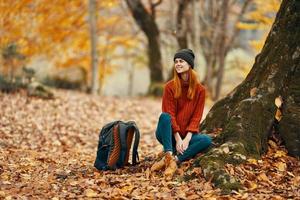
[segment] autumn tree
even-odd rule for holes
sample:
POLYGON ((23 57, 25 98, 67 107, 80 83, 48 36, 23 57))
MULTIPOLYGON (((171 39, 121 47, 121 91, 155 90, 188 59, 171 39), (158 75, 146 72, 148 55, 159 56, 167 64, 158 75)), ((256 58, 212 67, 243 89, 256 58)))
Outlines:
POLYGON ((125 59, 116 53, 116 48, 120 48, 131 49, 136 47, 136 39, 130 31, 125 28, 126 24, 124 17, 118 14, 119 10, 115 9, 119 7, 120 2, 116 0, 95 0, 94 6, 89 6, 89 1, 47 0, 43 1, 31 1, 24 0, 20 1, 1 1, 0 6, 0 23, 1 27, 0 36, 0 49, 4 52, 12 46, 16 46, 18 53, 26 58, 22 60, 14 59, 15 65, 12 61, 12 59, 5 56, 3 66, 6 70, 22 66, 17 63, 22 61, 25 65, 38 56, 42 56, 47 60, 51 61, 55 66, 67 68, 75 66, 83 70, 87 75, 86 79, 90 84, 93 76, 93 84, 100 82, 99 88, 100 92, 104 79, 113 72, 112 68, 118 68, 110 62, 113 59, 125 59), (89 25, 89 8, 93 8, 98 21, 93 20, 93 26, 89 25), (91 62, 96 60, 97 57, 98 63, 94 64, 94 68, 99 66, 99 71, 92 71, 91 62), (94 44, 93 57, 93 60, 90 52, 92 44, 94 44), (97 31, 90 32, 91 27, 97 29, 97 31), (15 67, 10 67, 12 62, 15 67), (114 9, 114 14, 110 11, 114 9), (93 37, 93 42, 90 41, 93 37), (95 48, 97 46, 97 53, 95 48))
POLYGON ((26 58, 21 54, 19 53, 16 45, 14 44, 10 44, 8 45, 2 49, 2 53, 3 64, 5 67, 5 69, 1 71, 3 71, 4 76, 8 76, 8 78, 11 83, 15 77, 14 74, 17 67, 22 66, 22 61, 26 58))
POLYGON ((229 94, 214 105, 201 125, 200 129, 205 132, 211 132, 217 130, 222 130, 216 139, 217 146, 210 151, 205 156, 197 158, 194 165, 201 165, 204 175, 208 179, 212 179, 215 185, 224 189, 236 189, 240 186, 235 179, 225 172, 223 167, 225 163, 238 164, 250 157, 259 158, 266 150, 268 138, 273 129, 274 123, 278 123, 276 129, 283 140, 290 155, 296 156, 300 156, 300 134, 299 130, 300 118, 300 47, 300 2, 297 0, 284 0, 278 12, 274 23, 270 31, 262 50, 257 56, 254 64, 246 79, 229 94), (278 122, 274 119, 277 108, 274 102, 276 98, 282 114, 281 120, 277 115, 278 122), (283 103, 280 106, 281 98, 283 103))
POLYGON ((150 5, 150 9, 146 9, 144 5, 141 0, 126 0, 128 6, 138 26, 139 26, 146 36, 148 41, 148 66, 150 70, 150 82, 151 80, 149 91, 151 93, 156 93, 156 87, 163 81, 162 66, 162 61, 160 45, 160 36, 159 38, 160 33, 157 24, 155 20, 156 18, 156 8, 163 0, 159 0, 154 3, 152 0, 149 1, 150 5))

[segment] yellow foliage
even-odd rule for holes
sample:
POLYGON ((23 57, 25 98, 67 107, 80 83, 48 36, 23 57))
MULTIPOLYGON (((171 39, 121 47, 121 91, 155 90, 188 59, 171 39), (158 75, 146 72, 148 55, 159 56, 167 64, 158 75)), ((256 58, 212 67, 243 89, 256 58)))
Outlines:
POLYGON ((238 27, 242 29, 249 30, 262 30, 264 33, 261 39, 257 40, 254 40, 250 41, 250 44, 253 48, 257 52, 261 50, 264 44, 264 42, 270 29, 272 24, 275 19, 275 16, 280 6, 281 0, 255 0, 253 1, 255 9, 251 12, 247 13, 246 18, 251 21, 251 24, 243 23, 238 24, 238 27))
POLYGON ((98 0, 99 7, 110 8, 114 7, 118 4, 118 0, 98 0))
MULTIPOLYGON (((27 0, 19 0, 17 1, 1 1, 0 6, 0 23, 1 28, 0 35, 0 49, 12 43, 17 45, 20 53, 26 56, 28 61, 35 55, 45 55, 59 66, 66 67, 77 65, 82 67, 90 72, 90 35, 88 19, 88 1, 72 0, 45 0, 41 1, 27 0)), ((125 21, 124 16, 110 13, 108 12, 120 5, 120 1, 116 0, 97 0, 97 6, 98 10, 97 14, 98 20, 97 26, 98 32, 98 42, 97 46, 99 54, 99 66, 109 68, 109 59, 113 58, 114 52, 118 46, 122 46, 127 49, 135 46, 137 38, 131 36, 131 29, 126 26, 127 22, 125 21), (102 14, 105 9, 107 12, 102 14)))
POLYGON ((252 48, 256 50, 257 52, 261 50, 264 44, 264 40, 260 39, 262 40, 252 40, 249 42, 252 48))
POLYGON ((248 30, 256 30, 258 28, 258 24, 252 24, 239 22, 237 25, 237 26, 239 29, 248 30))

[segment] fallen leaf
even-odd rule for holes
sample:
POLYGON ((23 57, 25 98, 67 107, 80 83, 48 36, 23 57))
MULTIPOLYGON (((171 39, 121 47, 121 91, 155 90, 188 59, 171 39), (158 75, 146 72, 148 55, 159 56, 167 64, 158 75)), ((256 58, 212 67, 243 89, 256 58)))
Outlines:
POLYGON ((277 109, 275 116, 275 119, 278 121, 280 121, 282 117, 282 113, 281 113, 280 109, 277 109))
POLYGON ((257 188, 257 184, 254 182, 246 180, 244 183, 245 187, 249 189, 249 190, 253 190, 257 188))
POLYGON ((98 195, 98 193, 91 189, 86 189, 85 192, 85 196, 87 197, 94 198, 92 197, 97 197, 98 195))
POLYGON ((181 190, 177 191, 176 194, 177 198, 182 199, 186 199, 187 197, 186 198, 186 193, 181 190))
POLYGON ((26 180, 30 180, 32 178, 30 174, 21 174, 21 177, 26 180))
POLYGON ((129 185, 127 185, 121 188, 122 193, 131 193, 134 188, 131 184, 129 185))
POLYGON ((293 173, 289 172, 286 173, 292 177, 296 177, 295 176, 293 173))
POLYGON ((150 168, 147 168, 145 172, 146 179, 149 179, 151 174, 150 168))
POLYGON ((192 171, 192 173, 193 173, 197 176, 201 175, 202 171, 201 168, 197 167, 194 167, 192 171))
POLYGON ((299 187, 300 183, 300 176, 295 176, 297 177, 294 177, 292 182, 295 187, 299 187))
POLYGON ((230 150, 229 151, 229 147, 226 147, 222 149, 225 154, 228 154, 230 150))
POLYGON ((250 97, 252 97, 256 96, 258 90, 255 86, 254 88, 251 88, 250 93, 250 97))
POLYGON ((282 105, 283 101, 281 96, 279 96, 275 98, 275 105, 278 107, 276 108, 280 108, 282 105))
POLYGON ((6 200, 12 200, 12 196, 7 196, 3 199, 6 200))
POLYGON ((0 197, 5 197, 5 192, 4 191, 0 191, 0 197))
POLYGON ((260 173, 258 176, 258 180, 269 182, 269 178, 267 177, 265 173, 260 173))
POLYGON ((282 157, 287 155, 287 153, 281 150, 277 150, 274 156, 276 158, 282 157))
POLYGON ((269 139, 268 143, 272 148, 277 149, 278 147, 276 143, 274 141, 270 140, 269 139))
POLYGON ((231 167, 229 173, 230 175, 234 175, 235 173, 234 169, 235 168, 231 167))
POLYGON ((193 194, 188 196, 187 195, 187 199, 191 199, 191 200, 195 199, 199 199, 200 198, 199 195, 193 194))
POLYGON ((247 159, 247 162, 253 164, 253 165, 257 165, 258 163, 259 162, 255 159, 249 158, 251 159, 247 159))
POLYGON ((287 166, 286 163, 282 162, 277 162, 276 164, 275 162, 275 166, 279 169, 277 170, 284 172, 282 171, 286 171, 287 166))
POLYGON ((248 193, 244 193, 241 198, 242 199, 248 199, 249 195, 248 193))
POLYGON ((185 172, 182 168, 178 168, 176 173, 180 175, 178 176, 182 176, 186 173, 185 172))
POLYGON ((70 184, 72 186, 78 185, 78 181, 71 181, 70 184))

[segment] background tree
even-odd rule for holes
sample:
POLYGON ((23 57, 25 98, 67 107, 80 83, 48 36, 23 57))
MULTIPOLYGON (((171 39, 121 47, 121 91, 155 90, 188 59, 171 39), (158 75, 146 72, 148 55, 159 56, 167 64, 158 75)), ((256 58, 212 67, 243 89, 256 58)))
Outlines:
POLYGON ((242 2, 234 1, 227 1, 200 1, 200 6, 201 10, 199 13, 201 31, 200 36, 200 40, 201 48, 206 64, 206 71, 205 75, 204 82, 206 86, 210 92, 213 99, 217 99, 219 98, 224 69, 224 61, 226 56, 233 46, 235 41, 238 37, 240 29, 235 25, 243 19, 243 16, 247 10, 250 0, 246 0, 242 2), (233 21, 232 23, 233 24, 229 23, 229 19, 233 21))
POLYGON ((23 66, 22 61, 24 61, 25 57, 21 54, 19 52, 16 45, 14 44, 10 44, 2 49, 2 54, 3 64, 5 68, 3 71, 6 76, 8 76, 9 82, 11 83, 13 82, 15 77, 14 74, 17 67, 23 66))
POLYGON ((148 41, 148 66, 150 70, 150 79, 151 81, 149 91, 151 93, 157 93, 156 89, 157 85, 159 85, 163 82, 162 65, 162 59, 161 55, 159 31, 158 27, 155 21, 156 17, 156 8, 163 0, 159 0, 155 3, 151 0, 149 2, 151 8, 147 10, 143 4, 140 0, 126 0, 128 6, 138 26, 139 26, 146 36, 148 41))
POLYGON ((267 140, 274 127, 274 123, 278 123, 277 127, 278 133, 282 138, 290 155, 300 156, 300 134, 299 130, 300 118, 300 46, 300 3, 296 0, 284 0, 282 3, 270 32, 261 53, 257 55, 252 69, 244 81, 237 87, 226 97, 215 104, 210 111, 202 124, 200 129, 207 132, 211 132, 217 129, 222 131, 216 140, 218 146, 214 148, 204 156, 196 160, 195 165, 200 164, 207 179, 211 178, 216 185, 225 189, 236 189, 240 186, 229 174, 225 173, 223 167, 225 163, 237 164, 242 162, 248 157, 252 157, 257 158, 266 151, 267 140), (274 103, 276 98, 283 99, 283 105, 279 106, 282 112, 282 118, 275 121, 275 114, 277 109, 274 103))
POLYGON ((89 0, 89 17, 90 31, 91 51, 91 60, 92 76, 91 87, 91 91, 93 94, 97 94, 99 87, 99 73, 98 64, 97 45, 97 5, 95 0, 89 0))
POLYGON ((193 0, 190 1, 186 0, 179 0, 177 13, 176 15, 177 27, 175 36, 180 48, 186 48, 188 47, 196 49, 199 45, 205 61, 206 69, 204 80, 204 82, 211 96, 214 100, 219 99, 224 72, 225 59, 228 53, 233 47, 241 29, 236 25, 243 20, 243 17, 249 7, 251 0, 240 1, 214 0, 205 0, 201 1, 193 0), (201 42, 198 46, 194 43, 201 42))
POLYGON ((188 28, 188 20, 189 20, 187 16, 190 13, 187 13, 188 9, 187 11, 188 5, 193 1, 187 0, 179 0, 178 3, 178 5, 176 17, 176 24, 177 26, 175 35, 180 49, 184 48, 188 48, 188 33, 189 35, 188 28))

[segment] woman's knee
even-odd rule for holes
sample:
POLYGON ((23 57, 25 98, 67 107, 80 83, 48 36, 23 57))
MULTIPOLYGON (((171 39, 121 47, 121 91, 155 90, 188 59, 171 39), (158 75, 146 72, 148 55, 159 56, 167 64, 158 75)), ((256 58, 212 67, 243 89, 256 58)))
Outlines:
POLYGON ((212 144, 212 138, 209 136, 205 134, 203 134, 203 136, 202 140, 203 144, 204 144, 208 147, 209 146, 212 144))
POLYGON ((171 120, 171 118, 170 114, 164 112, 162 113, 161 114, 159 118, 159 122, 164 123, 169 123, 171 120))
POLYGON ((211 145, 212 144, 212 140, 211 137, 205 134, 197 134, 195 139, 197 140, 195 142, 199 143, 198 142, 202 145, 200 146, 207 146, 207 147, 211 145))
POLYGON ((171 135, 171 118, 169 114, 167 113, 162 113, 159 118, 159 119, 156 131, 156 136, 159 141, 163 139, 161 138, 167 133, 165 132, 170 132, 171 135))

